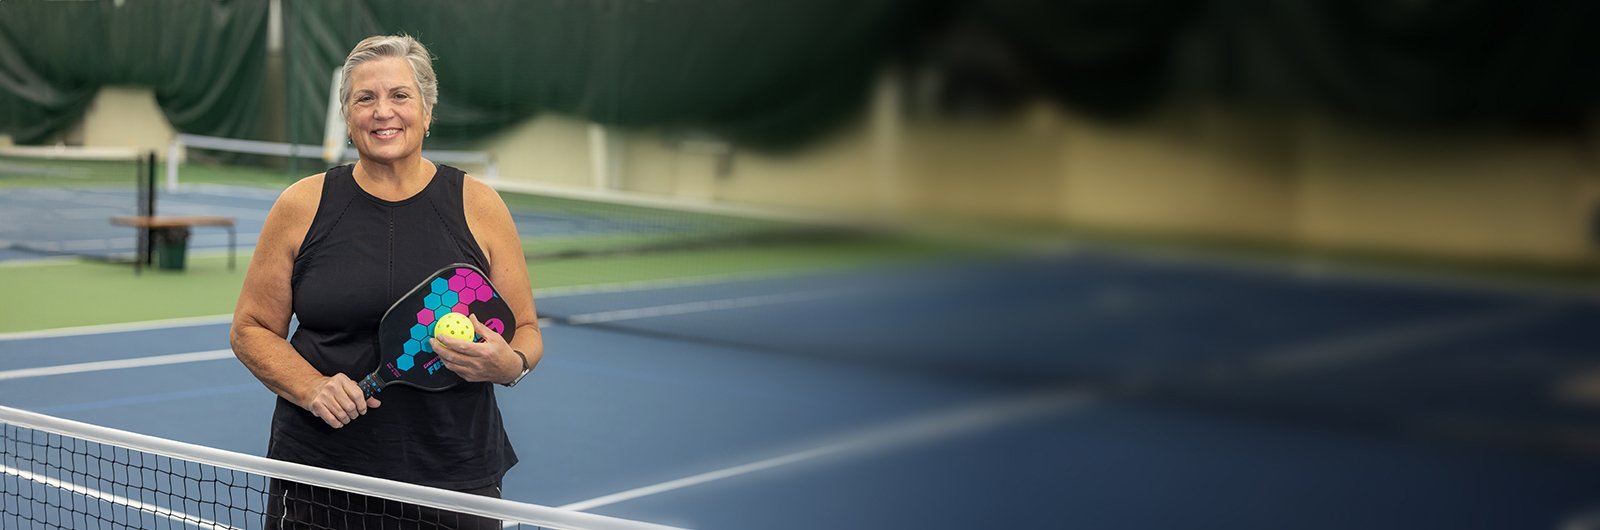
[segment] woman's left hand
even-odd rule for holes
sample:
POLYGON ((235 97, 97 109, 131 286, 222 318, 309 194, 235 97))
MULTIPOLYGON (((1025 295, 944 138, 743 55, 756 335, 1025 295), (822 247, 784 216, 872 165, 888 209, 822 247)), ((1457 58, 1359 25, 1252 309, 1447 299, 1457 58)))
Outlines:
POLYGON ((479 321, 475 315, 470 315, 477 335, 485 339, 480 342, 469 342, 449 337, 436 336, 432 339, 434 351, 447 368, 466 381, 500 383, 509 381, 522 371, 521 361, 503 337, 479 321))

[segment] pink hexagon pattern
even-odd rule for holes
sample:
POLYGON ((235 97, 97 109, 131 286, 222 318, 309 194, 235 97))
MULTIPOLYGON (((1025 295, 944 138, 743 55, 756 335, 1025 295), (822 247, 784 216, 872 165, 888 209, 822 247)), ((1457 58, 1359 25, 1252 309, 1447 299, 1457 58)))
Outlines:
POLYGON ((422 309, 417 314, 417 319, 419 324, 426 325, 430 325, 435 318, 434 311, 429 309, 422 309))

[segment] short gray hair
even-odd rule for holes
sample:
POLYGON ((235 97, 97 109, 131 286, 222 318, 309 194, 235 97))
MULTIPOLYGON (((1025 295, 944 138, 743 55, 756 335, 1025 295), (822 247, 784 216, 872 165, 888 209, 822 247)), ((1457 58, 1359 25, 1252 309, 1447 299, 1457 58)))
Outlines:
POLYGON ((347 57, 340 71, 340 85, 339 92, 341 115, 348 117, 349 100, 351 93, 350 80, 353 70, 360 64, 377 59, 395 57, 406 59, 410 66, 416 83, 423 98, 424 110, 431 110, 438 101, 438 87, 437 78, 432 66, 432 56, 421 42, 404 34, 372 36, 364 39, 355 46, 347 57))

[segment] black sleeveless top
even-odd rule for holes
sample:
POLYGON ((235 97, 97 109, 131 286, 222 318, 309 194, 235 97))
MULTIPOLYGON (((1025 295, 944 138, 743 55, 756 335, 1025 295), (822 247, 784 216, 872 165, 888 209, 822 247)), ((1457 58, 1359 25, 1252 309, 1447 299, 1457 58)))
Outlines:
MULTIPOLYGON (((300 324, 288 342, 322 374, 342 373, 357 382, 378 366, 376 333, 379 321, 388 307, 425 277, 450 263, 465 262, 487 271, 487 260, 468 229, 463 206, 463 172, 440 164, 430 183, 420 193, 400 201, 383 201, 360 188, 353 177, 353 165, 327 170, 317 211, 292 267, 292 309, 300 324)), ((504 429, 491 383, 464 383, 439 393, 402 388, 381 394, 382 405, 340 429, 333 429, 309 412, 279 397, 274 414, 268 457, 435 487, 465 489, 494 485, 517 460, 504 429)))

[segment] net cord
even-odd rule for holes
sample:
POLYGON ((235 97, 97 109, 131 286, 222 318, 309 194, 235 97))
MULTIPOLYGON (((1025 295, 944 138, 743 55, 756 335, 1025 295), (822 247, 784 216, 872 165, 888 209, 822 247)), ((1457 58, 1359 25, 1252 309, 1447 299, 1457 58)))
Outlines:
MULTIPOLYGON (((490 172, 482 177, 497 190, 510 192, 668 210, 784 222, 797 222, 821 226, 859 227, 865 221, 835 212, 825 214, 784 208, 772 205, 748 206, 717 201, 662 196, 611 189, 600 190, 497 179, 495 157, 489 152, 423 149, 422 155, 431 161, 449 164, 467 164, 484 166, 490 172)), ((323 146, 178 134, 169 146, 169 161, 187 147, 238 153, 316 159, 322 156, 323 146)), ((169 189, 177 184, 176 165, 169 163, 167 179, 169 189)), ((354 148, 347 147, 342 156, 343 161, 356 160, 359 155, 354 148)))
POLYGON ((528 523, 548 528, 566 530, 677 530, 674 527, 504 500, 303 465, 124 431, 36 413, 0 405, 0 422, 8 423, 60 435, 228 469, 233 469, 274 478, 330 487, 349 492, 408 503, 435 507, 505 520, 528 523))
POLYGON ((62 146, 12 146, 0 147, 0 156, 9 156, 55 160, 76 161, 130 161, 141 160, 145 152, 135 148, 62 146))
MULTIPOLYGON (((183 134, 179 134, 173 140, 174 144, 180 146, 243 153, 314 159, 320 159, 323 154, 323 146, 303 144, 292 144, 251 140, 211 137, 183 134)), ((478 151, 438 150, 424 149, 423 156, 433 161, 451 164, 474 164, 494 168, 494 159, 490 153, 478 151)), ((353 147, 348 147, 343 151, 341 159, 345 161, 355 160, 360 156, 353 147)))
POLYGON ((827 227, 856 228, 868 225, 868 220, 843 214, 824 214, 772 206, 751 206, 701 199, 652 195, 644 193, 616 190, 598 190, 546 184, 501 180, 490 183, 491 187, 499 191, 565 199, 674 211, 767 221, 797 223, 827 227))

